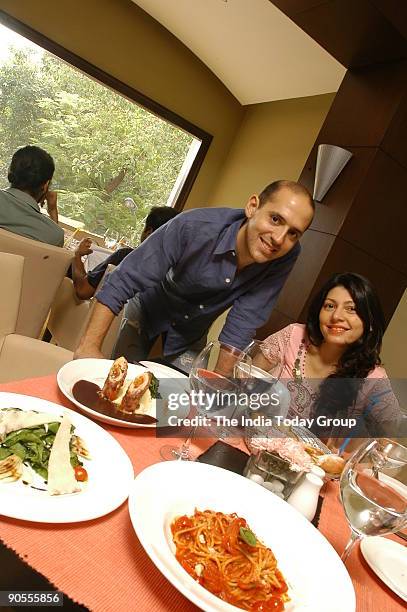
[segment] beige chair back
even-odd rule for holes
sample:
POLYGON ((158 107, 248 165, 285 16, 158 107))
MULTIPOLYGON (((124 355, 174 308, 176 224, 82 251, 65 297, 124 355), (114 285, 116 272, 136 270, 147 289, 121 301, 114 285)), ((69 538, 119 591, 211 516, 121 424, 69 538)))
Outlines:
MULTIPOLYGON (((70 279, 65 278, 62 283, 52 306, 50 316, 47 324, 48 328, 52 335, 52 342, 71 351, 75 351, 78 346, 86 327, 94 307, 95 301, 94 299, 83 301, 77 299, 75 292, 73 283, 70 279)), ((113 321, 109 329, 101 348, 103 354, 105 358, 110 359, 113 346, 115 342, 122 318, 122 312, 113 321)), ((99 283, 99 287, 102 285, 106 277, 116 266, 109 264, 104 275, 99 283)))
POLYGON ((73 283, 71 279, 64 277, 51 308, 50 316, 47 323, 47 327, 52 335, 52 342, 74 352, 78 345, 89 317, 91 306, 91 301, 87 300, 83 301, 78 299, 76 296, 73 283))
POLYGON ((24 257, 7 253, 0 253, 0 276, 2 283, 2 296, 0 302, 0 337, 14 332, 16 328, 20 303, 24 264, 24 257))
MULTIPOLYGON (((2 281, 2 296, 0 310, 0 383, 56 373, 60 367, 72 359, 72 353, 63 349, 35 339, 14 333, 17 323, 21 296, 25 262, 23 256, 0 252, 0 277, 2 281)), ((32 307, 35 309, 35 302, 32 307)))
POLYGON ((39 337, 58 289, 68 269, 73 257, 73 252, 23 237, 6 230, 0 229, 0 252, 19 255, 25 257, 22 285, 21 299, 16 328, 16 333, 34 338, 39 337))

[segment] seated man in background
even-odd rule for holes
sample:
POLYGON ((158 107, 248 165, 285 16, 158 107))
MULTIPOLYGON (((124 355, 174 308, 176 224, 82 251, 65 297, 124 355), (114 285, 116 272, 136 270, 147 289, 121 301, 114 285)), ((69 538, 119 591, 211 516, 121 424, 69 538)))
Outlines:
POLYGON ((219 338, 221 342, 243 349, 251 341, 257 329, 267 321, 279 294, 300 252, 299 239, 311 223, 314 212, 314 203, 308 191, 300 184, 290 181, 276 181, 265 188, 260 195, 251 195, 244 209, 224 208, 205 208, 190 210, 181 214, 153 233, 151 237, 126 257, 107 279, 102 288, 96 295, 97 303, 75 357, 102 357, 100 347, 114 317, 128 300, 113 357, 123 355, 130 361, 139 361, 146 358, 157 336, 163 333, 164 339, 163 352, 168 361, 188 371, 192 360, 206 342, 207 331, 214 320, 232 305, 219 338))
MULTIPOLYGON (((109 264, 117 266, 127 255, 134 250, 130 247, 120 248, 93 269, 87 273, 82 261, 82 257, 92 252, 90 238, 84 238, 75 251, 75 257, 72 264, 72 277, 77 298, 83 300, 90 299, 94 294, 109 264)), ((143 231, 140 238, 141 243, 158 228, 177 215, 177 211, 170 207, 164 206, 154 206, 151 210, 146 219, 143 231)))
POLYGON ((58 224, 57 193, 49 190, 50 183, 54 173, 55 167, 52 157, 44 150, 36 146, 28 145, 17 150, 13 155, 8 173, 8 179, 11 185, 8 189, 0 190, 0 227, 16 234, 55 246, 62 247, 64 242, 64 232, 58 224), (49 217, 42 214, 40 206, 46 202, 49 217))

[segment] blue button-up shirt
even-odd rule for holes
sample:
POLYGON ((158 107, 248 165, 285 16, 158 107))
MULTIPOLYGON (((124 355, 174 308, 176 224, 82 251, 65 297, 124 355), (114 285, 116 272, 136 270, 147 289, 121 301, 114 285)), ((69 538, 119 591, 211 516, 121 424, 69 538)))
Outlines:
POLYGON ((176 354, 204 335, 213 321, 223 312, 232 305, 219 339, 223 342, 239 348, 245 347, 255 335, 256 329, 267 321, 280 291, 300 252, 299 243, 286 255, 269 263, 249 265, 238 272, 235 252, 237 233, 246 219, 244 210, 228 208, 202 208, 184 212, 168 222, 153 233, 118 266, 107 278, 102 288, 96 295, 97 300, 108 307, 113 313, 118 314, 127 301, 138 293, 147 321, 147 333, 151 338, 163 332, 167 333, 164 348, 164 355, 176 354))

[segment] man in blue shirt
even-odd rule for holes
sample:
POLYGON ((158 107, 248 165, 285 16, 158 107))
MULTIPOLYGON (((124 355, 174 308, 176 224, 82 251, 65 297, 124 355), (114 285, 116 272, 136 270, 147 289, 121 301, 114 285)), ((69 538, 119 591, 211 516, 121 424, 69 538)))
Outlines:
MULTIPOLYGON (((131 361, 146 358, 149 349, 159 334, 164 334, 163 354, 170 360, 183 355, 191 346, 198 350, 204 345, 207 331, 212 322, 232 305, 219 338, 222 342, 240 348, 245 347, 252 339, 257 329, 267 321, 280 291, 300 252, 298 240, 311 223, 314 211, 313 199, 301 184, 289 181, 276 181, 264 189, 260 195, 252 195, 244 209, 214 208, 194 209, 181 214, 157 230, 136 250, 129 254, 110 276, 96 296, 98 302, 75 357, 102 357, 100 347, 114 316, 118 314, 127 301, 131 300, 125 315, 121 333, 134 340, 126 357, 131 361)), ((116 355, 122 346, 119 338, 116 355)))

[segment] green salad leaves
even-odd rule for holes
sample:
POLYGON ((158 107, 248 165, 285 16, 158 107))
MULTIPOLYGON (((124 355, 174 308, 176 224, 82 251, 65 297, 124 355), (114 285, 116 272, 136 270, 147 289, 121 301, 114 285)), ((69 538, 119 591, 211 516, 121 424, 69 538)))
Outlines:
MULTIPOLYGON (((47 481, 48 475, 48 463, 51 450, 60 423, 55 422, 44 425, 21 429, 8 434, 0 445, 0 460, 4 459, 13 454, 21 458, 25 464, 30 466, 33 470, 47 481)), ((72 437, 71 444, 70 459, 72 467, 83 465, 77 455, 72 449, 72 437)), ((74 429, 72 426, 71 434, 74 429)))
POLYGON ((149 387, 150 392, 153 399, 161 399, 161 396, 158 389, 159 389, 159 381, 153 373, 151 373, 151 381, 149 387))

